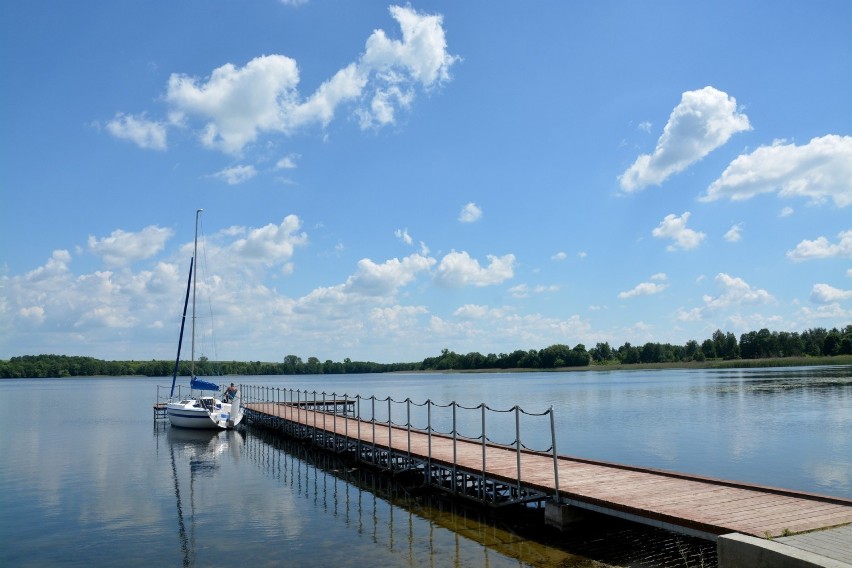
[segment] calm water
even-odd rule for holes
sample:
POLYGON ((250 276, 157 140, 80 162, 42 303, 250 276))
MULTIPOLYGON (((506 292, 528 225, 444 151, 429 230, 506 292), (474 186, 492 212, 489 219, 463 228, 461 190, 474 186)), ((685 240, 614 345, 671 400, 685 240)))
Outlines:
MULTIPOLYGON (((473 515, 415 499, 389 481, 250 428, 243 432, 196 434, 153 423, 151 406, 164 379, 84 379, 0 381, 5 421, 0 443, 0 536, 4 544, 4 566, 76 565, 249 566, 312 564, 410 566, 584 566, 587 549, 579 536, 549 539, 549 546, 532 542, 500 524, 484 524, 473 515)), ((345 377, 240 377, 244 384, 385 397, 474 406, 482 402, 495 409, 507 409, 517 404, 530 413, 555 409, 557 445, 560 453, 675 470, 852 498, 852 366, 769 370, 606 372, 465 375, 376 375, 345 377)), ((525 416, 522 429, 523 444, 538 449, 550 446, 550 422, 525 416)), ((505 442, 514 436, 513 424, 489 419, 489 438, 505 442)), ((653 540, 656 535, 605 528, 614 538, 653 540)), ((459 417, 460 428, 478 436, 481 418, 459 417)), ((405 413, 405 403, 393 402, 394 421, 405 413)))

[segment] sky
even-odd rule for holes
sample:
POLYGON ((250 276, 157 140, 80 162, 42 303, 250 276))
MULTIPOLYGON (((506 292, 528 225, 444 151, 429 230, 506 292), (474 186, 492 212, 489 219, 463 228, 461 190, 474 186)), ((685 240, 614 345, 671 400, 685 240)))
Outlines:
POLYGON ((286 355, 337 361, 413 362, 449 350, 498 354, 550 346, 702 342, 715 332, 792 331, 852 324, 852 3, 845 1, 594 2, 416 1, 405 4, 308 0, 84 2, 10 0, 0 8, 0 54, 4 71, 0 110, 0 358, 48 353, 122 360, 175 358, 197 210, 201 208, 197 320, 199 353, 216 360, 282 361, 286 355))

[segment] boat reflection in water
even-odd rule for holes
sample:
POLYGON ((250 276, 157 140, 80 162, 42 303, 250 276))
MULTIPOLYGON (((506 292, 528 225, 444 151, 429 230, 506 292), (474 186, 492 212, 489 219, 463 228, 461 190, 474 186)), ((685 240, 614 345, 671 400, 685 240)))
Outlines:
MULTIPOLYGON (((243 433, 235 430, 226 431, 185 429, 172 427, 167 429, 176 504, 181 551, 183 556, 183 567, 195 566, 196 537, 196 514, 219 515, 224 519, 237 505, 237 496, 222 490, 218 491, 218 496, 213 500, 206 498, 196 499, 196 480, 200 477, 214 477, 221 464, 223 457, 238 460, 244 441, 243 433), (186 481, 186 466, 189 470, 188 485, 186 481)), ((207 540, 221 540, 224 535, 206 534, 202 537, 207 540)), ((216 565, 227 565, 229 558, 219 558, 216 565)))

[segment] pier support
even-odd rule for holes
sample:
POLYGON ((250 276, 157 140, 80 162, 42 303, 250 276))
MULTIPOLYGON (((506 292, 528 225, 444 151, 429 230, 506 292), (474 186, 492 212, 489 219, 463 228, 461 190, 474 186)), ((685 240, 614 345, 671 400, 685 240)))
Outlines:
POLYGON ((586 516, 582 510, 576 507, 548 500, 545 506, 545 524, 556 528, 563 531, 568 526, 584 520, 586 516))

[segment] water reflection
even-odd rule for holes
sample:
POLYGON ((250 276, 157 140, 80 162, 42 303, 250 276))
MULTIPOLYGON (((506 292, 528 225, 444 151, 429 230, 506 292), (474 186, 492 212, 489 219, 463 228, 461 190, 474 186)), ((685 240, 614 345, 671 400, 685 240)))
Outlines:
MULTIPOLYGON (((563 534, 544 526, 542 509, 521 507, 490 512, 454 502, 448 498, 422 493, 415 485, 360 467, 339 457, 256 427, 248 427, 245 455, 268 477, 289 488, 296 497, 361 536, 368 538, 371 544, 392 553, 399 566, 524 566, 569 568, 618 565, 677 566, 715 566, 715 543, 679 536, 662 530, 591 515, 587 522, 563 534)), ((374 554, 364 551, 365 558, 374 554)))
MULTIPOLYGON (((181 550, 183 557, 182 565, 186 567, 195 565, 196 535, 196 503, 195 486, 196 478, 200 476, 212 477, 218 468, 221 456, 227 452, 232 459, 239 459, 241 447, 244 441, 242 433, 235 431, 188 430, 173 427, 166 429, 170 456, 181 550), (181 491, 181 477, 178 473, 178 463, 184 468, 189 466, 188 486, 181 491)), ((222 515, 226 515, 239 505, 236 496, 224 492, 212 502, 204 502, 199 505, 208 512, 212 509, 222 515)))

